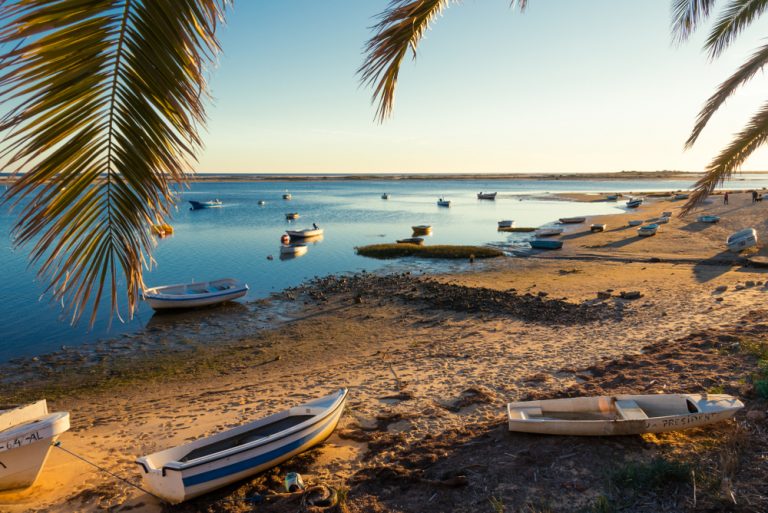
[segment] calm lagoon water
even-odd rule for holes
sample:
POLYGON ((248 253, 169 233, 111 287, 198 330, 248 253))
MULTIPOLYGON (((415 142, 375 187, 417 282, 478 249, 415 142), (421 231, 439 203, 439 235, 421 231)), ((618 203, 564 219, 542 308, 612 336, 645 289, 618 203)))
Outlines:
MULTIPOLYGON (((176 233, 160 241, 153 255, 157 263, 144 277, 148 286, 230 277, 242 278, 251 286, 247 299, 257 299, 315 276, 364 270, 375 271, 386 267, 424 269, 425 261, 409 260, 390 262, 356 256, 354 246, 390 241, 411 235, 412 224, 431 224, 435 228, 428 244, 490 244, 501 246, 525 245, 531 234, 509 234, 496 231, 497 220, 513 218, 518 226, 541 226, 564 216, 605 214, 622 210, 623 203, 580 203, 524 198, 517 195, 568 191, 597 192, 686 189, 692 184, 681 181, 638 182, 624 181, 557 181, 410 180, 402 181, 345 181, 233 183, 196 183, 179 194, 178 206, 172 221, 176 233), (314 221, 325 229, 324 239, 311 245, 306 256, 284 261, 279 258, 279 239, 285 229, 309 227, 314 221), (207 200, 216 198, 223 200, 223 208, 191 211, 187 200, 207 200), (497 201, 480 201, 475 198, 478 191, 499 191, 497 201), (285 221, 284 213, 297 210, 301 218, 293 222, 285 221), (439 195, 451 200, 451 208, 436 207, 439 195), (294 196, 290 202, 280 198, 287 190, 294 196), (379 198, 384 191, 391 194, 389 201, 379 198)), ((3 304, 0 314, 0 362, 19 356, 28 356, 117 336, 143 328, 154 313, 143 303, 133 320, 109 322, 105 313, 91 330, 84 321, 72 327, 58 305, 43 296, 44 284, 36 282, 34 269, 28 267, 26 249, 11 250, 9 232, 15 216, 4 209, 0 213, 0 260, 3 270, 0 294, 3 304)), ((746 176, 729 184, 736 189, 768 186, 767 178, 746 176)), ((431 270, 449 264, 429 263, 431 270)))

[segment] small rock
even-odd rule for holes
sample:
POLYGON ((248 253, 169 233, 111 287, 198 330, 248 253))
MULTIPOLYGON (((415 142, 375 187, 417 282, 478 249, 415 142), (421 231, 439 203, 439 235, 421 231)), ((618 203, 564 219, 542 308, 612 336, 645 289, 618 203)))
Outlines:
POLYGON ((642 293, 638 291, 621 291, 619 296, 623 299, 632 300, 638 299, 642 297, 642 293))
POLYGON ((719 297, 715 298, 715 301, 720 302, 724 301, 723 300, 723 298, 722 297, 719 297))
POLYGON ((744 290, 746 288, 745 286, 741 284, 737 284, 735 287, 735 290, 739 291, 740 290, 744 290))
POLYGON ((714 290, 715 293, 720 293, 725 292, 728 288, 728 286, 726 285, 723 285, 716 287, 714 290))
POLYGON ((766 418, 766 414, 764 411, 756 410, 751 410, 747 412, 746 417, 749 421, 755 422, 764 421, 766 418))
POLYGON ((756 284, 757 286, 761 286, 763 285, 763 281, 757 281, 756 284))
POLYGON ((611 297, 611 293, 607 291, 598 291, 597 294, 597 298, 603 300, 612 298, 611 297))
POLYGON ((544 291, 540 291, 539 293, 538 291, 538 296, 543 298, 549 295, 548 293, 544 291))
POLYGON ((754 287, 756 285, 755 281, 749 280, 745 282, 746 287, 754 287))

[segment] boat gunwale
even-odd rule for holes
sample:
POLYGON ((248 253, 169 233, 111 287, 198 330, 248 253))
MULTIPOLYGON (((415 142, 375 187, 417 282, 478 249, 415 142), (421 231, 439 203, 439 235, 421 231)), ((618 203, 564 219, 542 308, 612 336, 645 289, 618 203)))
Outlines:
MULTIPOLYGON (((276 442, 304 430, 313 425, 321 423, 336 412, 344 404, 349 392, 348 388, 343 388, 335 393, 339 395, 332 405, 322 415, 318 414, 284 431, 279 432, 264 438, 256 440, 218 452, 207 455, 185 462, 181 462, 177 460, 166 462, 159 468, 152 467, 155 471, 160 470, 165 477, 167 469, 180 472, 255 449, 260 446, 276 442)), ((149 464, 146 459, 148 455, 139 458, 134 462, 143 467, 145 473, 150 474, 149 464)), ((304 407, 307 403, 289 408, 255 421, 264 420, 290 410, 304 407)), ((238 428, 233 428, 220 434, 228 433, 238 428)), ((217 435, 198 439, 203 440, 217 435)))
POLYGON ((249 289, 248 285, 242 281, 232 278, 224 278, 205 282, 183 283, 147 288, 143 293, 144 299, 150 299, 174 301, 193 300, 198 299, 218 297, 225 295, 242 292, 247 292, 249 289), (227 282, 233 285, 233 288, 222 290, 215 292, 208 292, 191 294, 187 293, 178 294, 161 292, 161 289, 168 289, 176 287, 210 286, 212 283, 227 282))

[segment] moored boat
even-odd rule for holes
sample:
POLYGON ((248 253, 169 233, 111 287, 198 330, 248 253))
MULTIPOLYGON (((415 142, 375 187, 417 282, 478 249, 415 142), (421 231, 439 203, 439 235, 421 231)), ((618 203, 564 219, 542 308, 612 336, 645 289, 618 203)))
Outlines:
POLYGON ((498 192, 488 193, 480 192, 476 195, 478 199, 487 200, 495 200, 497 193, 498 192))
POLYGON ((632 198, 626 202, 626 206, 629 208, 636 208, 640 206, 644 202, 643 198, 632 198))
POLYGON ((297 257, 306 254, 308 250, 308 246, 305 244, 285 244, 280 246, 280 252, 281 256, 284 255, 297 257))
POLYGON ((407 238, 396 240, 396 243, 401 244, 410 244, 423 245, 424 243, 424 239, 420 237, 410 237, 412 238, 407 238))
POLYGON ((293 212, 289 213, 286 213, 285 216, 287 220, 294 220, 299 218, 300 216, 298 212, 293 212))
POLYGON ((535 235, 538 237, 548 237, 560 235, 564 232, 564 228, 547 227, 536 230, 535 235))
POLYGON ((756 246, 758 242, 757 233, 754 228, 748 228, 739 231, 731 235, 727 238, 726 243, 729 251, 737 253, 750 247, 756 246))
POLYGON ((213 200, 200 202, 200 201, 189 200, 192 210, 196 210, 221 207, 224 204, 218 198, 213 200))
POLYGON ((430 225, 416 225, 411 227, 414 234, 427 234, 431 232, 432 230, 432 226, 430 225))
POLYGON ((249 286, 241 281, 230 278, 225 278, 212 281, 154 287, 146 289, 143 294, 144 298, 151 307, 156 310, 169 309, 192 308, 211 305, 233 300, 246 295, 249 286))
POLYGON ((602 232, 606 230, 607 226, 606 224, 602 223, 603 224, 597 223, 599 224, 592 224, 590 227, 590 231, 593 232, 602 232))
POLYGON ((46 400, 41 400, 24 406, 6 410, 0 410, 0 490, 9 490, 29 487, 35 482, 47 458, 52 445, 62 433, 68 430, 70 426, 69 412, 59 412, 49 413, 46 400))
POLYGON ((503 221, 498 221, 498 227, 501 228, 513 228, 515 223, 514 220, 501 220, 503 221))
POLYGON ((290 193, 286 193, 282 195, 282 199, 285 200, 290 200, 292 199, 292 195, 290 193))
POLYGON ((654 224, 649 224, 638 228, 638 236, 642 237, 651 236, 655 235, 659 228, 658 224, 652 223, 654 224))
POLYGON ((530 433, 584 436, 631 435, 672 431, 701 426, 728 419, 744 406, 737 398, 723 394, 652 394, 648 395, 625 395, 570 398, 509 403, 507 407, 509 430, 530 433))
POLYGON ((566 218, 561 218, 560 217, 559 222, 565 224, 576 224, 585 222, 586 218, 584 217, 568 217, 566 218))
POLYGON ((446 200, 443 198, 439 198, 437 202, 437 205, 443 207, 450 207, 451 202, 449 201, 451 200, 446 200))
POLYGON ((390 194, 386 193, 384 193, 381 195, 381 199, 388 200, 390 198, 390 194))
POLYGON ((545 240, 535 239, 528 242, 533 249, 541 249, 550 250, 561 249, 563 245, 563 241, 559 240, 553 240, 549 239, 545 240))
POLYGON ((702 215, 697 218, 698 222, 714 224, 718 223, 720 221, 720 217, 716 215, 702 215))
POLYGON ((307 228, 300 230, 286 230, 286 232, 292 239, 297 238, 308 238, 317 237, 323 235, 324 231, 322 228, 312 227, 314 228, 307 228))
POLYGON ((259 200, 258 203, 259 206, 262 206, 266 204, 266 201, 262 200, 259 200))
POLYGON ((335 393, 208 437, 138 458, 136 462, 143 470, 143 485, 147 490, 172 504, 177 504, 241 480, 268 469, 325 441, 334 431, 342 414, 348 393, 347 389, 341 389, 335 393))

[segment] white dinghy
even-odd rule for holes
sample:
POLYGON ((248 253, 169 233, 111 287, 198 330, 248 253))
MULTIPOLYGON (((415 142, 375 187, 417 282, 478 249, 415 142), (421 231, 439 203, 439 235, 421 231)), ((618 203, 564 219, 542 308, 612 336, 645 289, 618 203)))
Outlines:
POLYGON ((308 246, 305 244, 289 244, 285 245, 281 245, 280 250, 281 256, 285 256, 296 257, 306 254, 308 250, 308 246))
POLYGON ((309 238, 321 236, 324 234, 324 230, 321 228, 313 228, 315 227, 298 230, 287 230, 286 233, 292 238, 309 238))
POLYGON ((6 490, 29 487, 35 482, 46 460, 52 445, 61 434, 70 428, 69 412, 49 413, 46 401, 42 400, 31 404, 8 410, 0 410, 0 490, 6 490))
POLYGON ((236 299, 245 295, 248 290, 248 285, 241 281, 229 278, 225 278, 214 281, 172 285, 149 288, 144 291, 144 298, 154 310, 202 307, 236 299))
POLYGON ((332 394, 215 435, 142 457, 135 461, 143 468, 143 484, 149 491, 172 504, 176 504, 241 480, 270 468, 325 441, 335 429, 341 416, 348 393, 347 389, 343 388, 332 394))
POLYGON ((730 252, 737 253, 750 247, 756 246, 758 242, 756 229, 752 228, 748 228, 739 231, 731 235, 727 239, 726 244, 730 252))
POLYGON ((539 229, 535 231, 535 236, 540 237, 545 237, 556 236, 560 235, 564 232, 564 228, 549 227, 545 227, 539 229))
POLYGON ((508 419, 510 431, 546 434, 588 436, 619 435, 629 435, 645 433, 655 433, 685 429, 709 424, 730 418, 745 405, 733 396, 722 394, 656 394, 652 395, 624 395, 572 398, 508 403, 508 419))

